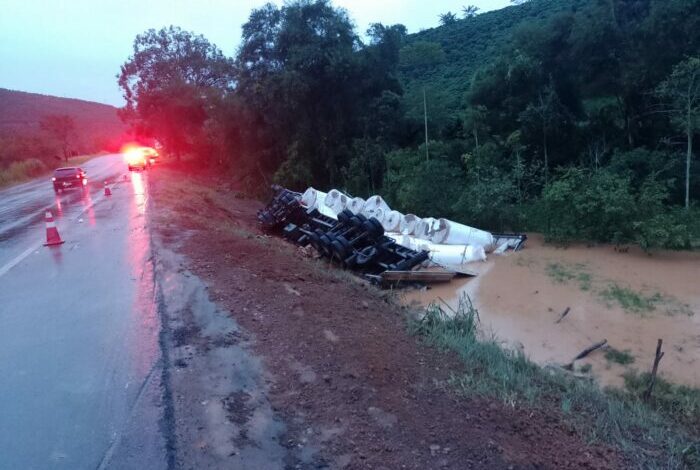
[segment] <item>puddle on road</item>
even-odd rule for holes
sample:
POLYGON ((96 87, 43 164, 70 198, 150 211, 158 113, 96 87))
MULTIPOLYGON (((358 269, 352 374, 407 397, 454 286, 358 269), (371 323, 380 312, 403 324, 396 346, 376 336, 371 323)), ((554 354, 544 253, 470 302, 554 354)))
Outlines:
POLYGON ((220 309, 210 300, 207 286, 186 268, 183 258, 159 245, 157 252, 158 270, 162 291, 161 297, 167 326, 172 336, 168 354, 172 368, 169 381, 174 397, 174 414, 176 421, 178 460, 197 468, 227 466, 234 469, 283 468, 287 452, 281 440, 286 429, 267 399, 267 376, 260 359, 252 353, 250 341, 229 313, 220 309))
POLYGON ((606 338, 610 347, 626 353, 633 358, 633 363, 622 365, 606 357, 605 351, 597 351, 587 358, 576 363, 578 367, 591 363, 591 373, 602 386, 623 386, 622 374, 627 370, 648 371, 653 361, 657 338, 663 338, 665 355, 660 365, 660 375, 669 381, 700 387, 700 253, 676 252, 661 252, 650 256, 636 249, 621 253, 608 246, 598 247, 573 246, 565 249, 544 245, 540 237, 529 238, 524 250, 502 256, 490 256, 489 261, 474 265, 479 277, 459 280, 424 291, 406 291, 404 302, 424 305, 442 299, 455 309, 462 295, 469 295, 480 314, 483 333, 492 335, 511 346, 523 348, 526 355, 539 364, 566 364, 581 351, 596 342, 606 338), (570 310, 560 323, 555 323, 568 306, 570 310))

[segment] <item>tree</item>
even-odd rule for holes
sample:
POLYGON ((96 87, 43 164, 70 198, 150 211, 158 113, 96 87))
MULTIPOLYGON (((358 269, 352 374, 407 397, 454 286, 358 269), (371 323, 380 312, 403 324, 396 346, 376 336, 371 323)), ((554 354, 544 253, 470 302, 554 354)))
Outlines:
POLYGON ((401 69, 406 73, 419 73, 432 68, 445 62, 446 58, 446 54, 439 43, 423 41, 418 41, 405 46, 400 50, 399 59, 401 69))
POLYGON ((454 24, 457 20, 457 15, 453 13, 450 11, 447 12, 439 15, 440 24, 444 26, 447 25, 454 24))
POLYGON ((689 209, 690 199, 690 169, 693 152, 694 134, 700 130, 700 58, 692 57, 677 64, 668 78, 658 86, 657 93, 664 102, 666 112, 670 114, 673 125, 685 134, 686 140, 685 197, 685 207, 689 209))
MULTIPOLYGON (((368 32, 369 44, 362 44, 345 10, 336 8, 327 0, 301 0, 286 3, 281 7, 269 4, 252 12, 243 29, 242 45, 235 60, 239 73, 235 94, 252 118, 246 137, 249 158, 265 172, 273 173, 279 182, 302 188, 310 184, 325 186, 342 184, 348 166, 368 168, 379 179, 384 172, 374 159, 356 159, 355 150, 385 143, 377 141, 376 129, 382 128, 387 121, 378 122, 371 115, 375 105, 384 108, 387 103, 380 99, 387 92, 400 96, 401 88, 398 78, 398 64, 405 31, 403 26, 372 25, 368 32)), ((395 101, 387 96, 389 102, 395 101)))
POLYGON ((484 134, 488 132, 489 128, 485 121, 486 119, 487 109, 484 105, 469 106, 464 112, 462 116, 462 123, 465 130, 471 133, 474 139, 476 151, 478 150, 480 145, 480 134, 484 134))
POLYGON ((130 123, 143 134, 156 138, 177 158, 186 153, 197 153, 200 147, 196 145, 208 117, 207 110, 215 106, 215 102, 232 86, 234 73, 232 61, 224 56, 222 52, 202 36, 171 26, 158 31, 151 29, 137 36, 134 42, 133 54, 122 67, 117 80, 127 104, 121 112, 122 119, 130 123))
POLYGON ((71 154, 71 148, 77 137, 75 123, 74 119, 70 116, 66 115, 45 115, 40 121, 40 128, 48 133, 57 141, 61 148, 64 160, 67 161, 71 154))
POLYGON ((550 134, 552 130, 563 115, 560 102, 556 92, 553 86, 549 85, 537 95, 537 100, 529 105, 521 115, 520 119, 523 124, 528 125, 532 125, 540 129, 542 140, 543 158, 545 177, 545 181, 548 182, 549 166, 549 148, 550 134))
POLYGON ((475 17, 480 9, 480 8, 474 5, 467 5, 469 6, 464 6, 462 9, 464 19, 465 18, 471 18, 475 17))

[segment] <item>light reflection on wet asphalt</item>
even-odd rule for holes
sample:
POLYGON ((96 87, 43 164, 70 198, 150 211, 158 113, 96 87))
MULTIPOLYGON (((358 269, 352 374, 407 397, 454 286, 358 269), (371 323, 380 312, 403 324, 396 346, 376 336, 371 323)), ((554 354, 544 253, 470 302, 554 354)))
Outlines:
POLYGON ((163 468, 162 449, 158 431, 159 410, 157 406, 160 375, 158 342, 159 322, 154 300, 153 269, 146 221, 148 174, 134 173, 125 180, 126 168, 119 154, 95 159, 83 165, 91 181, 87 191, 74 190, 55 195, 47 178, 0 191, 0 424, 0 469, 30 468, 49 469, 109 468, 121 462, 140 462, 146 468, 163 468), (52 210, 64 245, 44 248, 44 210, 52 210), (103 195, 103 180, 115 181, 110 198, 103 195))

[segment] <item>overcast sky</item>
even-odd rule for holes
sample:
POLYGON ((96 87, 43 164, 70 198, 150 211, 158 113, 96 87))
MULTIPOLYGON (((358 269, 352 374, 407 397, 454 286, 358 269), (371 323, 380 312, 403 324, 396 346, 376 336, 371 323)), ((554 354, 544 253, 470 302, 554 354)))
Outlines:
MULTIPOLYGON (((147 29, 173 25, 202 34, 217 45, 228 55, 233 55, 240 40, 240 27, 246 20, 251 9, 264 4, 264 0, 0 0, 0 87, 18 90, 91 100, 121 106, 123 102, 115 78, 120 66, 130 55, 134 37, 147 29)), ((364 32, 369 24, 376 22, 387 24, 403 23, 412 32, 436 26, 439 14, 447 11, 460 12, 463 5, 472 3, 485 11, 501 8, 509 4, 509 0, 333 0, 334 5, 346 8, 358 27, 358 31, 364 32)))

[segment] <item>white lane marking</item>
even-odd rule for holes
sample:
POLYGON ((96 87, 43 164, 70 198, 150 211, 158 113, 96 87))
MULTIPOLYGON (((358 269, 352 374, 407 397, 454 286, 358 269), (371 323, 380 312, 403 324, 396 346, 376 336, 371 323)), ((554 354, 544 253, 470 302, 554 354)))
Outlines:
POLYGON ((40 247, 41 243, 37 243, 26 250, 0 268, 0 278, 4 275, 11 269, 17 265, 39 247, 40 247))

